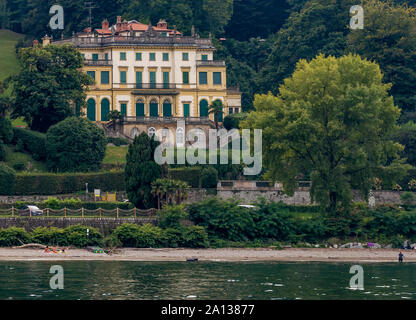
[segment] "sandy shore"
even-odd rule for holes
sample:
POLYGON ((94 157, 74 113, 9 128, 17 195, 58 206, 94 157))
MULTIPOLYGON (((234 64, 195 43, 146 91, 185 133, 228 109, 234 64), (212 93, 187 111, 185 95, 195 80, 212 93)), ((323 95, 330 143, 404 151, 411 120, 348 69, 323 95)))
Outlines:
MULTIPOLYGON (((281 261, 294 262, 309 261, 332 262, 397 262, 399 249, 336 249, 294 248, 279 250, 266 248, 262 249, 120 249, 112 254, 95 254, 83 249, 71 249, 65 254, 47 254, 41 249, 0 248, 0 261, 78 261, 181 261, 185 261, 189 258, 198 258, 199 261, 220 261, 225 262, 252 261, 281 261)), ((408 251, 404 250, 404 262, 416 262, 416 251, 408 251)))

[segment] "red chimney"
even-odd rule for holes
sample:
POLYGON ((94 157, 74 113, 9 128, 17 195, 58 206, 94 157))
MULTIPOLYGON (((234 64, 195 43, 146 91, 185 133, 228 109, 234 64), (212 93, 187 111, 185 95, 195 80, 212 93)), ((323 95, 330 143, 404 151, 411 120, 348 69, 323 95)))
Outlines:
POLYGON ((107 19, 104 19, 102 22, 102 29, 104 30, 108 30, 109 28, 109 23, 107 19))

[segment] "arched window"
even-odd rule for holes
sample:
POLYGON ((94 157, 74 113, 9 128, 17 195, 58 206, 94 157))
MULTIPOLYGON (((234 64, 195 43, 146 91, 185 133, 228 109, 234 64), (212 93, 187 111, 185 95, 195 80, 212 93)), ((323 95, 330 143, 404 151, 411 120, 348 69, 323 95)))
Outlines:
POLYGON ((108 99, 107 98, 103 98, 101 102, 101 121, 108 121, 108 115, 110 112, 110 103, 108 99))
POLYGON ((139 135, 139 129, 135 127, 135 129, 134 127, 131 131, 131 138, 133 138, 133 139, 137 136, 139 135))
POLYGON ((95 121, 96 119, 96 104, 94 99, 90 98, 87 102, 87 118, 92 121, 95 121))
POLYGON ((207 100, 201 100, 200 103, 200 117, 208 117, 208 104, 207 100))
POLYGON ((148 136, 151 137, 154 135, 155 135, 156 131, 154 127, 150 127, 148 130, 148 136))
POLYGON ((176 129, 176 143, 177 147, 184 147, 184 129, 180 127, 176 129))
POLYGON ((166 99, 163 103, 163 117, 172 117, 172 105, 170 101, 171 100, 166 99))
POLYGON ((156 99, 152 99, 150 102, 149 106, 150 112, 150 116, 153 117, 157 117, 159 116, 158 107, 158 103, 156 99))

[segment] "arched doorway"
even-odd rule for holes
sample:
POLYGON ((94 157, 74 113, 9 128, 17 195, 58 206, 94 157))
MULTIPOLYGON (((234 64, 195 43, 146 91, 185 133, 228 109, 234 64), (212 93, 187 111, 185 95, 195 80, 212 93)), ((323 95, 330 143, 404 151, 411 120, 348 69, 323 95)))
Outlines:
POLYGON ((103 98, 101 102, 101 121, 109 121, 108 119, 108 115, 110 112, 110 103, 108 99, 107 98, 103 98))
POLYGON ((92 121, 95 121, 96 119, 96 104, 94 99, 90 98, 87 102, 87 118, 92 121))
POLYGON ((208 117, 208 104, 207 100, 201 100, 200 103, 200 117, 208 117))
POLYGON ((171 102, 167 99, 163 102, 163 117, 172 117, 172 106, 171 102))
MULTIPOLYGON (((223 112, 221 112, 217 114, 218 123, 219 122, 223 122, 223 112)), ((214 102, 218 103, 219 105, 223 106, 222 101, 220 99, 216 99, 214 102)))
POLYGON ((142 99, 138 99, 136 102, 136 117, 143 117, 145 116, 145 112, 144 101, 142 99))
POLYGON ((158 104, 157 100, 153 99, 154 100, 151 100, 149 105, 150 113, 150 117, 157 117, 159 116, 158 109, 158 104))

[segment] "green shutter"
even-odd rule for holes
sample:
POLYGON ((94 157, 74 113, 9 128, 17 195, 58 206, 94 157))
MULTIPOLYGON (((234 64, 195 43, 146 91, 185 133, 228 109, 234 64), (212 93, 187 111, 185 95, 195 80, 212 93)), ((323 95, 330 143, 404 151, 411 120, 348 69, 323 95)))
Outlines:
POLYGON ((121 113, 123 117, 126 116, 127 116, 127 104, 123 103, 121 105, 121 113))
POLYGON ((142 53, 136 53, 136 61, 141 61, 142 59, 142 53))
POLYGON ((171 117, 172 115, 172 105, 169 103, 164 103, 163 106, 163 117, 171 117))
POLYGON ((190 115, 190 106, 189 104, 185 104, 183 105, 184 109, 184 117, 189 117, 190 115))
POLYGON ((125 61, 126 59, 126 52, 120 52, 120 60, 125 61))
POLYGON ((95 71, 87 71, 87 74, 92 78, 95 80, 95 71))
POLYGON ((101 102, 101 121, 108 121, 108 115, 110 112, 110 104, 108 99, 103 99, 101 102))
POLYGON ((200 117, 207 117, 208 115, 208 102, 205 100, 201 100, 200 103, 200 117))
POLYGON ((163 72, 163 79, 164 89, 168 89, 169 87, 169 72, 163 72))
POLYGON ((202 61, 207 61, 208 59, 208 55, 204 54, 202 56, 202 61))
POLYGON ((87 118, 92 121, 95 121, 96 118, 95 117, 96 112, 95 107, 96 107, 95 100, 93 99, 89 99, 87 102, 87 118))
POLYGON ((183 73, 183 84, 189 84, 189 72, 185 71, 183 73))
POLYGON ((207 84, 207 72, 199 72, 199 84, 207 84))
POLYGON ((155 61, 156 60, 155 55, 155 53, 150 53, 149 56, 149 60, 151 61, 155 61))
POLYGON ((153 71, 149 73, 150 83, 150 88, 156 88, 156 72, 153 72, 153 71))
POLYGON ((143 117, 145 116, 144 103, 136 103, 136 117, 143 117))
POLYGON ((158 117, 158 104, 156 103, 150 103, 150 116, 153 117, 158 117))
POLYGON ((221 72, 213 72, 213 84, 218 85, 222 83, 221 78, 221 72))
POLYGON ((126 71, 120 71, 120 83, 125 84, 126 82, 126 71))
POLYGON ((163 53, 163 61, 169 61, 169 53, 163 53))
POLYGON ((102 71, 101 74, 101 84, 109 84, 109 71, 102 71))
POLYGON ((92 59, 94 60, 98 60, 98 54, 92 54, 92 59))
POLYGON ((141 71, 137 71, 136 74, 136 88, 138 88, 138 89, 142 88, 142 73, 141 71))

